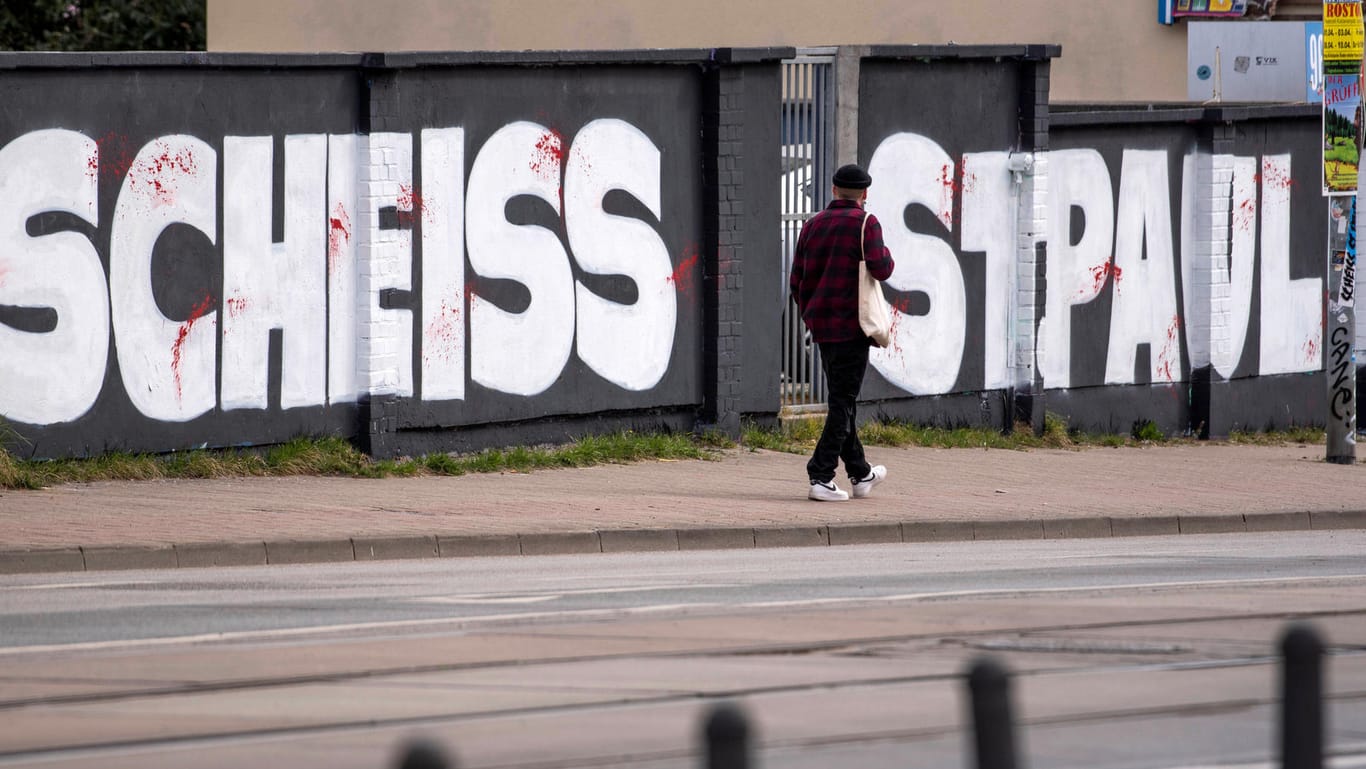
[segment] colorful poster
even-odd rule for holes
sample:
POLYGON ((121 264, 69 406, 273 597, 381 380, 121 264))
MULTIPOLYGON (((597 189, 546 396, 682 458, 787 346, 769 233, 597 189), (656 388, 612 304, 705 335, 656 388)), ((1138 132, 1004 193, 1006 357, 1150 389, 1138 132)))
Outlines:
POLYGON ((1323 102, 1323 190, 1325 195, 1350 194, 1356 192, 1362 116, 1361 105, 1360 75, 1326 75, 1323 102))
POLYGON ((1360 0, 1327 0, 1324 4, 1323 39, 1323 61, 1325 75, 1352 75, 1359 73, 1363 51, 1363 33, 1362 6, 1360 0))

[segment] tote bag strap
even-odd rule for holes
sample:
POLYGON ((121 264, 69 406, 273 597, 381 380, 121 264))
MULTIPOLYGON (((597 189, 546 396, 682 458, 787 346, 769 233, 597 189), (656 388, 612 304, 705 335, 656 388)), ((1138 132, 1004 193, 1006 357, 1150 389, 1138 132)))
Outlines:
POLYGON ((860 261, 866 261, 866 256, 865 243, 867 222, 870 214, 866 211, 862 221, 860 236, 860 261))

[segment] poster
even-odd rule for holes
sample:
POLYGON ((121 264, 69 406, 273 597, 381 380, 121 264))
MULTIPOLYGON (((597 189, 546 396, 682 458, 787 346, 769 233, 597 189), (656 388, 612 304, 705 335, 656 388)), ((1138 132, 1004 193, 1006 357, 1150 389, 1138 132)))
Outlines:
POLYGON ((1325 0, 1323 28, 1323 93, 1322 106, 1323 194, 1328 195, 1351 194, 1356 193, 1362 127, 1361 74, 1363 41, 1362 0, 1325 0))
POLYGON ((1362 117, 1361 108, 1360 75, 1326 75, 1323 102, 1323 153, 1324 193, 1329 195, 1354 193, 1356 189, 1359 159, 1359 144, 1362 117))
POLYGON ((1360 0, 1327 0, 1324 4, 1323 39, 1323 61, 1325 75, 1352 75, 1359 74, 1363 50, 1363 35, 1362 6, 1360 0))

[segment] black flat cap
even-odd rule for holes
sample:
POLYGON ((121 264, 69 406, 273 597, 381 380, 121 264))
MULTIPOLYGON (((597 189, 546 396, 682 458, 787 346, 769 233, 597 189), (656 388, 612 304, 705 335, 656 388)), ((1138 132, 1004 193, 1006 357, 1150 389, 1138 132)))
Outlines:
POLYGON ((856 164, 849 164, 841 167, 835 172, 833 179, 834 186, 846 189, 864 189, 869 187, 872 181, 871 177, 863 168, 856 164))

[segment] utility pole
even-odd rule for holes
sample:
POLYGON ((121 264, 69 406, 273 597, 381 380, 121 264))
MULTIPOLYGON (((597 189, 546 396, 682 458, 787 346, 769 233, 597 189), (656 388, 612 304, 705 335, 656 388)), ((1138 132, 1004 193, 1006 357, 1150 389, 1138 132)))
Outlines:
POLYGON ((1325 357, 1328 403, 1326 439, 1326 458, 1329 463, 1354 464, 1356 446, 1356 407, 1355 316, 1354 302, 1357 235, 1356 224, 1362 138, 1362 95, 1363 25, 1361 0, 1325 0, 1323 47, 1324 86, 1323 107, 1323 193, 1328 198, 1329 220, 1325 357))

